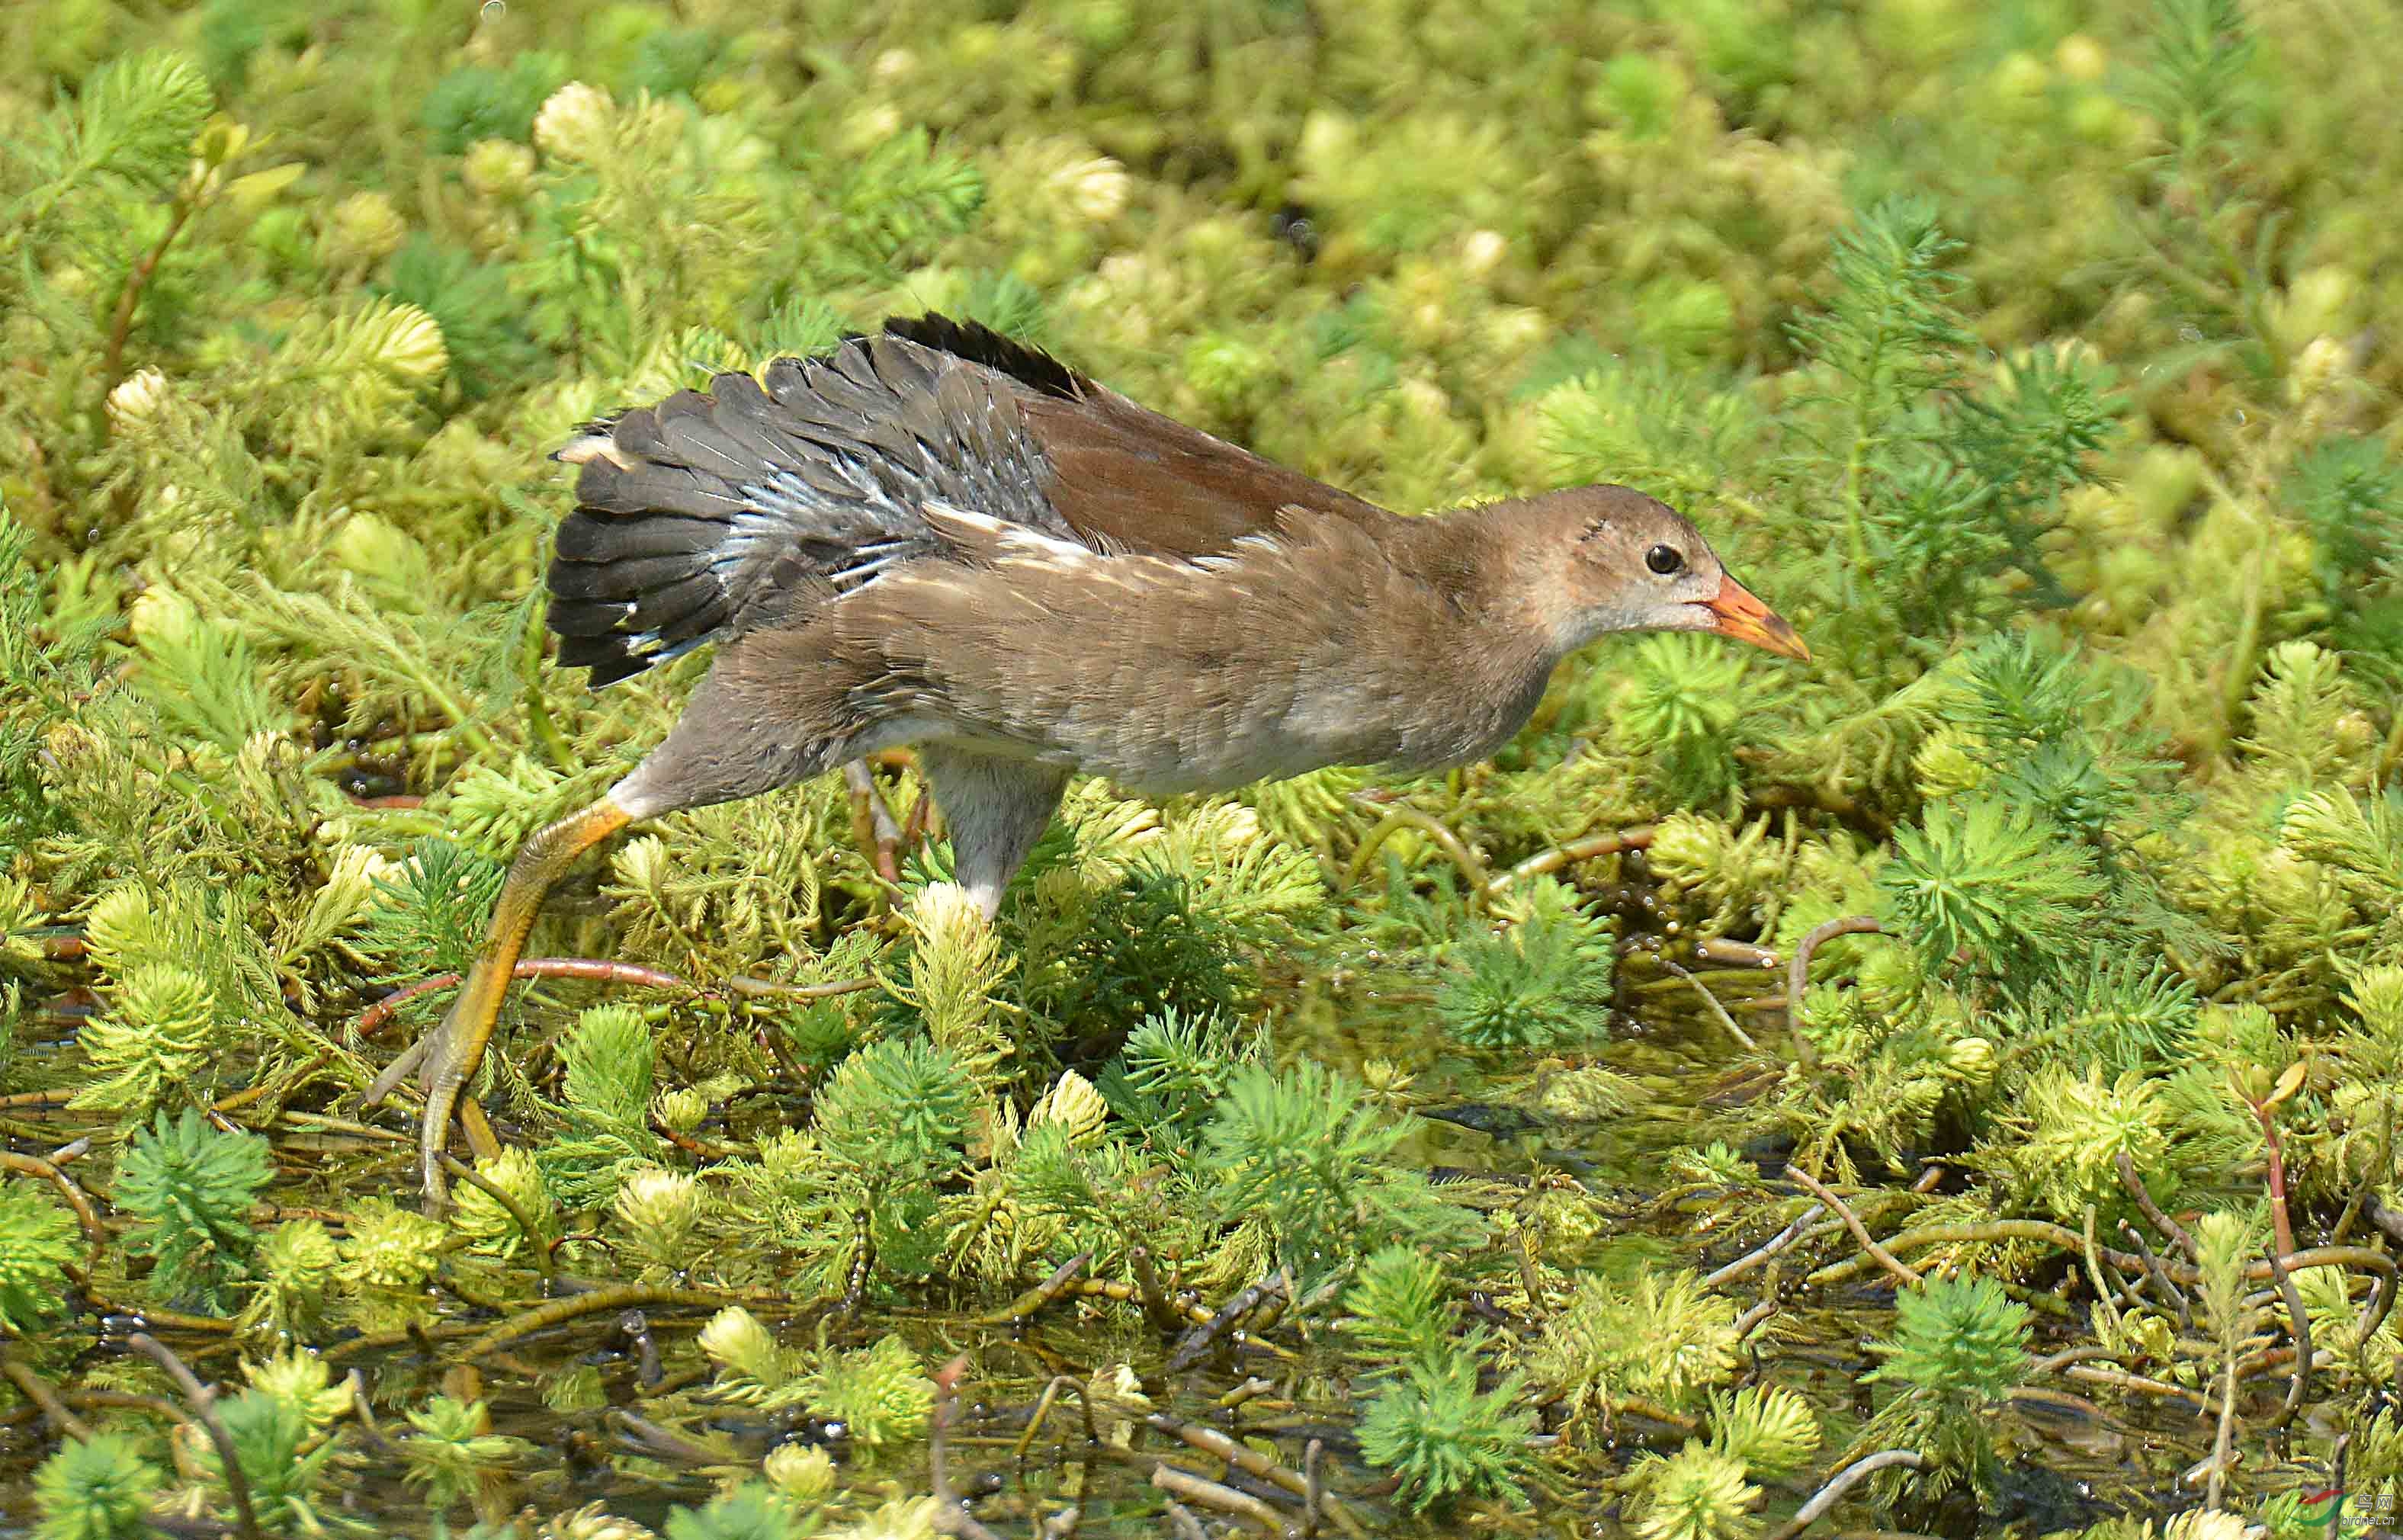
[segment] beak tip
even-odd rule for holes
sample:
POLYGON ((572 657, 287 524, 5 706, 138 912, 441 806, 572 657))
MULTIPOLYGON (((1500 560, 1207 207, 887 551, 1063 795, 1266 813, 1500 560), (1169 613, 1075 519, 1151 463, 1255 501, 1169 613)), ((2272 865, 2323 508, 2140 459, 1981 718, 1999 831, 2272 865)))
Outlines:
POLYGON ((1725 578, 1719 594, 1705 604, 1716 619, 1710 629, 1721 634, 1799 662, 1810 663, 1813 654, 1792 624, 1761 603, 1759 599, 1731 578, 1725 578))

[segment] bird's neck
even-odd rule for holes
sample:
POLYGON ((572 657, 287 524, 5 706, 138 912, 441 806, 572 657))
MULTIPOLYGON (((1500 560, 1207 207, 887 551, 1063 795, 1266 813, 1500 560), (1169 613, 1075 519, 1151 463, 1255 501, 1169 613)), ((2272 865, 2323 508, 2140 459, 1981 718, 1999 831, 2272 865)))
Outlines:
POLYGON ((1409 578, 1413 603, 1395 602, 1374 612, 1374 643, 1349 649, 1358 677, 1328 683, 1337 689, 1358 689, 1394 702, 1400 728, 1415 751, 1405 756, 1425 768, 1482 758, 1514 736, 1534 714, 1554 667, 1567 652, 1541 591, 1531 591, 1527 529, 1515 505, 1494 503, 1426 516, 1391 516, 1372 532, 1387 563, 1409 578))
POLYGON ((1472 506, 1420 517, 1396 516, 1382 534, 1392 562, 1442 596, 1459 621, 1464 645, 1473 636, 1482 653, 1544 673, 1590 638, 1568 631, 1566 600, 1557 574, 1545 569, 1530 501, 1516 499, 1472 506))

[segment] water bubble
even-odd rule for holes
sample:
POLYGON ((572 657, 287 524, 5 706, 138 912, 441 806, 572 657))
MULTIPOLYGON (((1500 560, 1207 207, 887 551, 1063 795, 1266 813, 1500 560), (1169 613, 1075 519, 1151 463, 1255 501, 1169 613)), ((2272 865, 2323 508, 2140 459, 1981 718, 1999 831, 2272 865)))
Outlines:
POLYGON ((506 0, 485 0, 480 8, 480 19, 484 23, 497 22, 506 13, 507 8, 506 0))

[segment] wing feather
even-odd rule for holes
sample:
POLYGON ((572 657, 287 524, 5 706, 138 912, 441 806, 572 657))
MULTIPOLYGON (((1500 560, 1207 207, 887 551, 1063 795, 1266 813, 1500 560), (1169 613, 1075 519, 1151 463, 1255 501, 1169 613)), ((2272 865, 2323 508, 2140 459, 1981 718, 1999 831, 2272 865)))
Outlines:
POLYGON ((1274 532, 1280 509, 1297 506, 1368 520, 1385 517, 1375 506, 1132 403, 1033 349, 973 324, 928 316, 888 322, 882 336, 851 338, 825 357, 773 360, 757 377, 735 372, 586 427, 561 455, 579 465, 576 510, 561 525, 549 578, 562 662, 590 668, 596 686, 627 676, 704 642, 791 623, 910 562, 964 555, 924 511, 938 504, 1090 550, 1199 560, 1225 552, 1244 536, 1274 532))

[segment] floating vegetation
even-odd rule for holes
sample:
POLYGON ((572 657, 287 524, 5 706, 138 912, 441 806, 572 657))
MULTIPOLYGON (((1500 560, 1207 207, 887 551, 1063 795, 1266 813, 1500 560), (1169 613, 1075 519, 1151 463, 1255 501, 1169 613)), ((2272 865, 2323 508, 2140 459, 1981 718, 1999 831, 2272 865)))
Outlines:
POLYGON ((67 0, 0 12, 0 1523, 51 1540, 152 1534, 785 1537, 1550 1533, 1790 1540, 1808 1530, 2284 1540, 2391 1531, 2403 1508, 2396 1253, 2403 1245, 2403 390, 2398 13, 2374 0, 1545 6, 1477 3, 507 5, 67 0), (1080 784, 991 923, 962 889, 910 756, 630 831, 585 860, 538 922, 438 1220, 415 1212, 411 1131, 359 1093, 448 1004, 520 839, 593 797, 664 735, 700 659, 591 692, 545 657, 539 577, 566 483, 542 457, 596 414, 930 308, 986 321, 1179 418, 1405 509, 1615 479, 1674 501, 1810 639, 1807 671, 1687 636, 1604 641, 1561 671, 1529 729, 1490 763, 1407 783, 1339 769, 1221 798, 1141 802, 1080 784))

